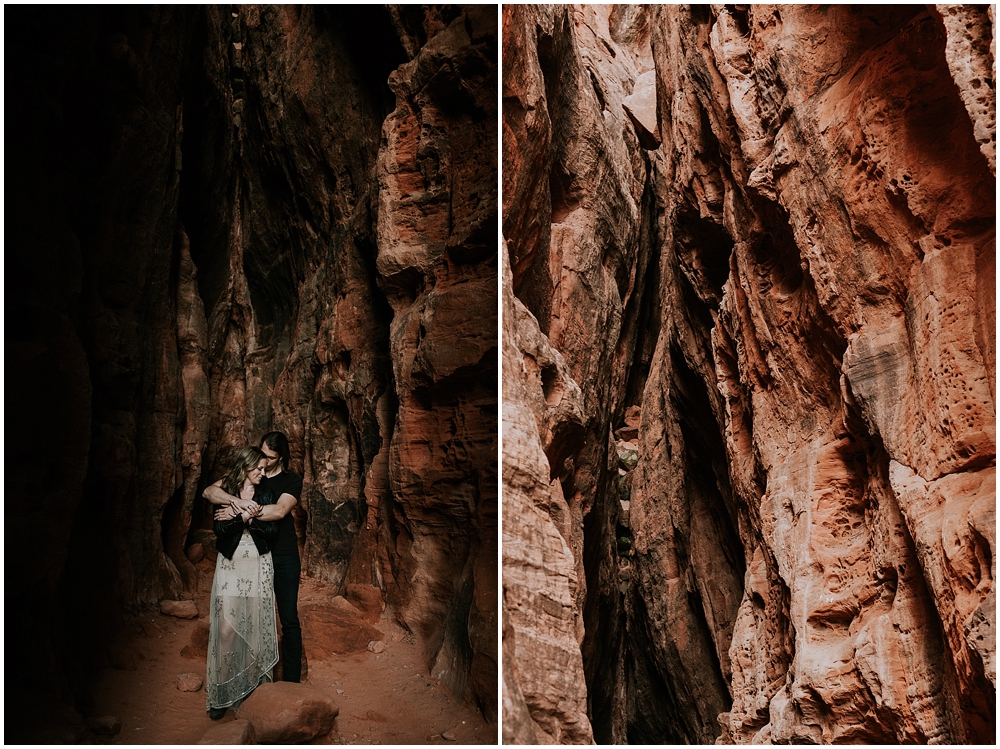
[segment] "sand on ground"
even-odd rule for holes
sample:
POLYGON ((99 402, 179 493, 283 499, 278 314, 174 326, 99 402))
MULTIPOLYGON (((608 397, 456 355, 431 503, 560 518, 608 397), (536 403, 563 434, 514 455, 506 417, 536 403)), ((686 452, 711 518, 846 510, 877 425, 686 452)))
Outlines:
MULTIPOLYGON (((318 744, 497 744, 497 728, 488 724, 473 704, 457 701, 444 684, 429 675, 415 637, 384 616, 375 626, 384 633, 385 650, 378 654, 369 651, 329 656, 310 651, 309 632, 304 627, 304 641, 309 669, 302 682, 331 694, 341 710, 331 733, 310 742, 318 744)), ((124 649, 130 654, 126 668, 107 669, 98 676, 94 692, 94 716, 118 716, 122 730, 114 736, 89 736, 91 742, 105 744, 196 744, 213 724, 206 711, 204 688, 192 693, 178 690, 178 676, 190 673, 205 676, 205 661, 184 656, 181 651, 190 641, 198 620, 185 620, 150 612, 137 619, 124 649)), ((333 588, 320 581, 303 577, 299 603, 333 598, 333 588)), ((208 611, 208 596, 215 564, 204 560, 198 566, 202 592, 196 602, 200 612, 208 611)), ((222 721, 236 720, 232 708, 222 721)))

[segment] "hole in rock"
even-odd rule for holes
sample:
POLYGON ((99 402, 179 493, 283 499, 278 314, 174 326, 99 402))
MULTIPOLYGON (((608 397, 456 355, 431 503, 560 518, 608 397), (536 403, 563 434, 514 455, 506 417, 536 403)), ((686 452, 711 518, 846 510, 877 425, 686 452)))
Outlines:
POLYGON ((425 276, 420 270, 411 267, 389 276, 377 276, 378 284, 386 298, 401 306, 407 306, 412 305, 425 286, 425 276))
POLYGON ((682 263, 682 267, 700 297, 716 309, 722 298, 724 285, 730 274, 730 258, 734 245, 732 238, 723 226, 690 210, 678 213, 675 234, 675 238, 678 244, 682 263))
POLYGON ((802 260, 789 223, 787 215, 779 206, 768 203, 766 231, 752 246, 753 256, 757 265, 757 274, 761 281, 761 291, 771 291, 780 299, 790 296, 800 289, 804 280, 804 274, 801 265, 802 260))
POLYGON ((574 175, 567 173, 559 166, 554 166, 549 175, 551 214, 552 223, 561 223, 579 205, 581 197, 578 190, 574 187, 574 175))
POLYGON ((971 581, 974 586, 978 587, 983 580, 992 580, 992 575, 991 571, 992 565, 992 553, 989 542, 979 531, 970 525, 970 544, 972 553, 977 563, 975 572, 971 581))
POLYGON ((344 350, 337 354, 334 360, 334 365, 338 373, 345 377, 350 370, 352 358, 350 350, 344 350))
POLYGON ((890 603, 895 597, 898 585, 898 573, 895 567, 889 566, 881 569, 878 574, 877 579, 877 584, 883 588, 890 603))
POLYGON ((726 9, 735 23, 740 35, 745 37, 750 33, 750 26, 746 6, 726 5, 726 9))
POLYGON ((693 21, 698 24, 707 24, 711 22, 712 18, 712 13, 711 6, 706 4, 693 4, 688 7, 693 21))
POLYGON ((557 369, 554 365, 547 365, 542 368, 541 373, 542 386, 544 399, 548 405, 553 406, 558 405, 561 400, 563 392, 563 384, 557 369))

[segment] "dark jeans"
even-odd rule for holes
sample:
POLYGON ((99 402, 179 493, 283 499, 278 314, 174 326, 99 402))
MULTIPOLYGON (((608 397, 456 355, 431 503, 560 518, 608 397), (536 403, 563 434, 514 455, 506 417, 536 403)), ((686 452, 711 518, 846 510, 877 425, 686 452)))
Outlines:
POLYGON ((274 574, 274 590, 282 631, 283 680, 293 682, 300 682, 301 676, 302 645, 301 630, 297 610, 297 599, 300 579, 301 563, 298 555, 272 555, 274 574))

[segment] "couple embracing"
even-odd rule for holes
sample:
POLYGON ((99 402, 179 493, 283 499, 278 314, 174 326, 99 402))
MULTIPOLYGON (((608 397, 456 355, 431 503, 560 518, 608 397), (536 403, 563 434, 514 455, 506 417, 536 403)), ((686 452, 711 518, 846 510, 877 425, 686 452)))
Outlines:
POLYGON ((291 510, 302 495, 302 478, 288 470, 289 454, 288 438, 281 432, 271 432, 263 436, 259 448, 250 446, 240 449, 230 473, 204 490, 203 497, 216 506, 214 520, 218 558, 212 589, 206 687, 208 713, 214 721, 223 717, 227 708, 247 697, 260 683, 272 681, 272 670, 278 660, 275 602, 282 628, 284 681, 300 682, 302 649, 297 600, 301 565, 291 510))

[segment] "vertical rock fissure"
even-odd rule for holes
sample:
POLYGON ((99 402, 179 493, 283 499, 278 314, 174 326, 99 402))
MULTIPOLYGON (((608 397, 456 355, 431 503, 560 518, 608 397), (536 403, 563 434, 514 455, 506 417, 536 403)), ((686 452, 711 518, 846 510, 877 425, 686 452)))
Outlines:
POLYGON ((661 241, 659 227, 662 220, 662 210, 656 194, 654 162, 646 154, 647 176, 640 208, 640 227, 639 244, 634 271, 634 286, 627 300, 623 314, 622 331, 615 355, 616 359, 632 358, 625 375, 622 399, 612 411, 614 425, 624 424, 625 411, 630 406, 641 406, 641 398, 649 373, 651 361, 659 334, 660 316, 659 279, 661 256, 660 251, 661 241))
POLYGON ((633 583, 632 538, 628 515, 632 474, 638 454, 633 458, 631 447, 637 431, 642 408, 641 400, 658 331, 658 280, 660 258, 656 198, 654 190, 653 164, 644 153, 647 175, 641 199, 635 268, 625 300, 621 330, 614 354, 618 375, 612 387, 616 400, 606 406, 614 432, 606 469, 602 474, 592 508, 584 519, 583 557, 587 578, 587 597, 584 607, 584 641, 581 647, 587 680, 588 712, 597 743, 622 743, 628 734, 624 720, 624 693, 627 663, 631 651, 626 634, 627 621, 625 598, 633 583))
MULTIPOLYGON (((512 456, 522 468, 543 457, 551 484, 509 485, 505 457, 505 512, 534 528, 559 529, 536 579, 544 594, 525 594, 526 553, 504 554, 513 653, 503 686, 530 714, 535 740, 563 741, 585 702, 593 738, 600 742, 842 743, 945 742, 992 736, 995 726, 995 345, 995 126, 990 13, 962 6, 696 6, 520 6, 504 13, 504 235, 514 267, 516 330, 504 356, 512 456), (554 449, 553 436, 582 422, 587 432, 582 447, 554 449), (634 249, 655 222, 657 251, 634 249), (548 596, 563 602, 557 613, 535 603, 548 596), (587 689, 580 693, 578 652, 587 689)), ((520 551, 526 532, 505 523, 505 542, 520 551)))

